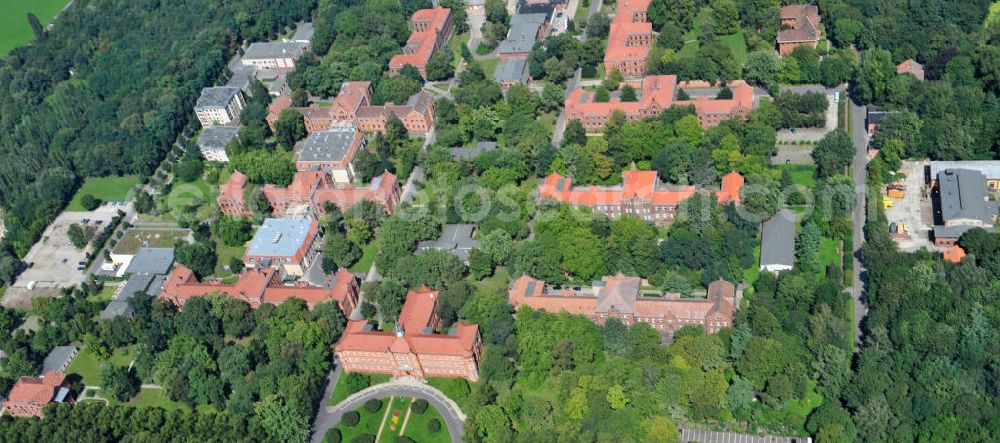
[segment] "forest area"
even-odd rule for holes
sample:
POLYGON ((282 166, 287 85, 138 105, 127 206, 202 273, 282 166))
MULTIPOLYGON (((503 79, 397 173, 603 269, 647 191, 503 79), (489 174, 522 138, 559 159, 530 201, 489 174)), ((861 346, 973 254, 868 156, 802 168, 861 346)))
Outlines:
POLYGON ((174 2, 83 0, 60 17, 60 24, 27 46, 14 49, 3 61, 0 70, 0 203, 3 209, 6 232, 0 254, 0 279, 10 281, 19 269, 17 261, 40 236, 47 225, 66 204, 84 177, 136 174, 146 177, 154 170, 182 130, 192 132, 197 123, 190 111, 202 87, 214 84, 225 74, 227 61, 243 40, 264 40, 297 21, 309 16, 316 3, 312 0, 292 1, 250 0, 222 3, 188 0, 174 2))

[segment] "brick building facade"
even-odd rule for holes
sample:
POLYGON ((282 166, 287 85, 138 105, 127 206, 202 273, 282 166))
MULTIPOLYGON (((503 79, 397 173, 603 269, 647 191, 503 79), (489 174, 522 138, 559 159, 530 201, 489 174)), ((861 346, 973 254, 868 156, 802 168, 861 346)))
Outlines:
MULTIPOLYGON (((324 207, 325 203, 330 202, 345 211, 361 200, 370 200, 382 205, 388 214, 392 214, 395 205, 399 203, 401 191, 398 181, 394 175, 387 171, 380 176, 374 178, 368 186, 360 187, 338 185, 333 181, 329 172, 320 170, 299 172, 294 175, 292 182, 287 188, 269 184, 260 187, 275 217, 282 217, 292 207, 307 206, 320 215, 325 214, 324 207)), ((238 216, 252 216, 252 211, 246 201, 246 193, 250 186, 247 177, 235 170, 228 181, 220 187, 220 192, 217 201, 220 209, 224 214, 238 216)))
POLYGON ((302 114, 307 131, 311 133, 353 125, 363 132, 383 132, 391 115, 396 115, 410 134, 423 135, 430 131, 433 126, 434 112, 433 98, 423 90, 409 98, 407 103, 400 105, 388 103, 382 106, 373 106, 371 101, 372 91, 370 82, 365 81, 345 82, 329 107, 324 107, 316 105, 307 107, 292 107, 290 97, 286 95, 279 96, 271 103, 266 120, 273 131, 281 112, 286 109, 292 109, 302 114))
POLYGON ((508 293, 508 301, 516 309, 523 305, 550 312, 564 311, 571 314, 584 315, 601 326, 608 318, 617 318, 628 326, 644 322, 664 335, 671 335, 683 326, 694 325, 702 326, 710 334, 732 325, 733 317, 742 296, 734 284, 720 279, 709 285, 706 298, 683 299, 677 294, 667 294, 662 297, 651 297, 640 293, 640 278, 620 275, 606 276, 591 287, 579 287, 575 288, 546 286, 545 282, 524 275, 511 283, 508 293))
MULTIPOLYGON (((694 186, 680 186, 668 187, 660 182, 656 171, 623 171, 623 185, 606 187, 590 186, 572 187, 572 179, 553 173, 544 179, 538 190, 539 197, 549 198, 579 206, 586 206, 613 219, 626 214, 634 215, 650 223, 667 224, 673 220, 680 202, 698 192, 694 186)), ((744 179, 740 174, 733 172, 723 177, 721 188, 717 191, 705 191, 715 193, 720 204, 739 203, 744 179)))
POLYGON ((415 11, 411 19, 413 31, 403 49, 403 53, 395 55, 390 59, 389 66, 390 71, 397 74, 405 65, 410 65, 416 68, 425 79, 427 78, 426 67, 433 53, 447 44, 452 27, 451 9, 437 7, 428 9, 422 9, 415 11))
POLYGON ((42 411, 44 407, 53 402, 64 402, 71 401, 68 388, 64 387, 65 374, 58 371, 49 371, 41 377, 21 377, 10 391, 4 407, 6 413, 12 416, 25 418, 30 417, 44 418, 42 411))
POLYGON ((653 42, 654 35, 651 23, 647 21, 646 12, 651 0, 619 0, 617 4, 617 12, 610 25, 608 44, 604 60, 605 75, 610 75, 614 70, 618 70, 626 77, 639 77, 645 75, 647 57, 653 42))
POLYGON ((410 376, 418 378, 438 377, 464 378, 470 381, 477 381, 483 343, 477 325, 460 322, 445 333, 436 333, 442 326, 441 320, 435 312, 439 292, 423 287, 408 292, 404 306, 400 313, 395 332, 382 332, 374 330, 366 320, 349 320, 346 330, 335 348, 337 357, 345 372, 382 373, 397 377, 410 376))
POLYGON ((219 281, 199 282, 193 272, 182 265, 177 265, 167 277, 162 290, 158 296, 180 307, 192 298, 214 294, 230 297, 247 302, 254 310, 266 303, 278 305, 293 297, 303 300, 310 309, 323 302, 335 302, 347 318, 357 306, 360 289, 356 275, 341 269, 323 286, 309 286, 304 283, 290 286, 282 285, 279 272, 274 269, 250 269, 241 274, 235 284, 225 284, 219 281))
POLYGON ((613 112, 620 111, 624 113, 627 120, 639 120, 656 116, 672 106, 694 106, 695 112, 701 125, 707 128, 716 126, 723 120, 747 115, 754 107, 753 88, 744 81, 736 80, 727 85, 733 93, 732 99, 717 99, 713 96, 703 95, 692 96, 689 100, 676 100, 677 90, 681 88, 691 92, 701 89, 715 90, 708 82, 695 81, 678 83, 676 75, 656 75, 645 77, 637 91, 640 95, 635 102, 623 102, 616 99, 608 102, 597 102, 595 93, 581 88, 575 89, 565 101, 567 119, 580 121, 588 132, 598 132, 604 129, 613 112))

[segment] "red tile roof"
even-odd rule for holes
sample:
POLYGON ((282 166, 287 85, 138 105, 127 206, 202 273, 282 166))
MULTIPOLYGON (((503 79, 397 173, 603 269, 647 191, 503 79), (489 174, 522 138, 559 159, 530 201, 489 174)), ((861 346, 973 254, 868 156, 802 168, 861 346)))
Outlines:
POLYGON ((792 29, 785 29, 780 31, 777 37, 777 43, 784 43, 807 42, 819 41, 820 37, 819 23, 821 19, 816 5, 808 4, 797 4, 793 5, 787 5, 781 8, 781 18, 782 22, 794 22, 792 29))
POLYGON ((563 312, 587 316, 602 324, 604 315, 619 316, 629 325, 639 321, 636 317, 647 319, 662 319, 661 323, 651 323, 663 329, 674 330, 686 324, 701 324, 711 333, 726 325, 730 325, 739 300, 735 285, 720 279, 710 284, 706 299, 680 299, 678 294, 668 294, 664 297, 641 297, 640 278, 620 274, 613 276, 606 276, 592 287, 577 289, 555 289, 546 287, 544 281, 522 276, 511 283, 508 293, 508 301, 516 308, 522 305, 551 312, 563 312), (715 319, 716 314, 721 323, 715 319))
POLYGON ((411 19, 416 29, 410 36, 404 48, 404 53, 393 56, 390 60, 390 67, 393 71, 397 71, 407 64, 417 68, 423 73, 426 66, 433 52, 440 44, 439 39, 445 37, 443 33, 450 17, 450 8, 439 8, 422 9, 415 12, 411 19))
POLYGON ((572 187, 570 178, 554 173, 545 178, 539 188, 539 195, 543 198, 547 197, 572 204, 593 207, 597 205, 619 205, 624 200, 635 198, 663 205, 669 204, 674 205, 694 194, 696 189, 692 186, 685 186, 678 189, 661 189, 660 184, 655 171, 624 171, 623 176, 623 185, 619 187, 572 187))
POLYGON ((652 25, 645 19, 650 0, 619 0, 617 6, 615 15, 610 26, 609 38, 604 60, 606 65, 617 65, 626 61, 639 61, 644 64, 652 44, 652 25))
POLYGON ((408 292, 406 301, 400 314, 399 323, 402 330, 396 333, 366 330, 367 320, 350 321, 340 341, 336 346, 336 352, 349 351, 406 353, 471 357, 477 349, 478 325, 461 322, 456 325, 454 334, 424 333, 424 327, 432 324, 435 318, 434 309, 438 292, 423 287, 408 292))
POLYGON ((717 200, 721 203, 726 203, 733 202, 738 204, 740 201, 740 192, 745 182, 744 177, 738 173, 735 172, 731 172, 723 177, 720 190, 717 194, 717 200))
POLYGON ((56 392, 63 382, 65 378, 65 374, 57 371, 50 371, 42 377, 21 377, 15 384, 8 396, 8 402, 21 403, 47 404, 52 400, 56 392))
POLYGON ((336 274, 333 284, 325 287, 307 286, 302 284, 295 286, 282 286, 275 269, 250 269, 241 274, 235 284, 225 284, 219 281, 199 282, 191 270, 182 265, 177 265, 166 279, 160 296, 180 306, 191 298, 215 294, 223 295, 245 301, 255 309, 264 303, 280 304, 291 298, 302 299, 311 309, 315 304, 327 301, 335 301, 340 306, 351 306, 355 304, 350 298, 356 297, 356 281, 352 273, 340 269, 336 274))
MULTIPOLYGON (((723 115, 728 117, 747 114, 753 107, 753 88, 743 80, 734 80, 727 85, 733 93, 732 99, 718 99, 701 96, 692 100, 682 101, 676 101, 674 105, 694 105, 696 112, 699 116, 712 115, 723 115)), ((711 85, 703 81, 681 82, 677 87, 688 89, 694 89, 710 87, 711 85)))
POLYGON ((966 252, 961 246, 957 245, 946 247, 943 252, 944 260, 953 263, 961 263, 962 258, 966 256, 966 252))
POLYGON ((403 328, 405 332, 412 333, 422 333, 425 327, 431 326, 432 321, 435 317, 435 310, 437 299, 440 291, 434 291, 423 285, 420 289, 408 291, 405 303, 400 313, 398 322, 403 328))
POLYGON ((897 74, 911 74, 915 76, 918 80, 925 80, 925 75, 924 68, 921 64, 916 61, 912 59, 907 59, 899 64, 896 68, 897 74))

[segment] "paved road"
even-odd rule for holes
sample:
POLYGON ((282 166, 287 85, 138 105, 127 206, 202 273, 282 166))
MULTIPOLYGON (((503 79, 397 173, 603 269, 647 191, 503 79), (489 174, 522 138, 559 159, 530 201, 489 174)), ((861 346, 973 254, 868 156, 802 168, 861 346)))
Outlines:
MULTIPOLYGON (((551 144, 556 147, 560 147, 563 137, 567 121, 564 107, 563 106, 556 121, 551 140, 551 144)), ((564 94, 564 98, 568 98, 572 91, 577 88, 581 80, 581 69, 578 68, 574 73, 573 78, 569 79, 564 94)), ((601 1, 593 0, 590 5, 587 18, 588 22, 590 17, 599 12, 602 3, 601 1)), ((579 39, 582 41, 586 41, 588 37, 588 31, 585 27, 579 39)))
POLYGON ((326 384, 323 396, 321 397, 319 409, 312 422, 313 441, 321 442, 325 432, 330 427, 340 421, 339 415, 335 420, 330 415, 329 409, 325 403, 330 399, 341 374, 341 366, 335 360, 333 365, 326 378, 326 384), (321 433, 316 433, 317 426, 326 423, 333 423, 323 428, 321 433))
POLYGON ((854 212, 854 251, 853 270, 854 278, 852 294, 854 301, 854 324, 856 343, 857 350, 862 342, 862 331, 860 325, 868 311, 865 290, 865 281, 867 277, 867 272, 860 259, 860 249, 864 243, 863 227, 865 222, 866 211, 867 153, 868 138, 865 129, 865 107, 855 104, 852 100, 851 105, 853 130, 851 135, 856 147, 856 154, 852 165, 856 191, 858 196, 857 203, 854 212))
MULTIPOLYGON (((343 414, 356 409, 369 400, 396 396, 400 396, 424 399, 440 412, 444 419, 453 443, 462 442, 462 436, 466 417, 456 404, 435 388, 414 380, 397 380, 370 387, 349 397, 335 406, 322 406, 313 425, 311 442, 316 443, 321 443, 325 432, 339 422, 343 414)), ((331 384, 329 384, 324 399, 324 403, 329 397, 331 384)))

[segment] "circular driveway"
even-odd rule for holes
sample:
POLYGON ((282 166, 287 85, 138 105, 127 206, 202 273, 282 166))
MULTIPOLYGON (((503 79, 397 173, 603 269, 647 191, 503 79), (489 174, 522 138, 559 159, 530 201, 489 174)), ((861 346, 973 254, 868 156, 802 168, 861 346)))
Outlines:
POLYGON ((313 427, 312 443, 321 443, 326 432, 340 422, 344 413, 357 409, 370 399, 377 399, 394 396, 424 399, 441 413, 449 432, 452 442, 457 443, 462 442, 462 434, 466 417, 453 401, 447 398, 441 391, 420 382, 406 381, 392 381, 387 383, 372 386, 352 395, 335 406, 325 406, 319 412, 313 427))

